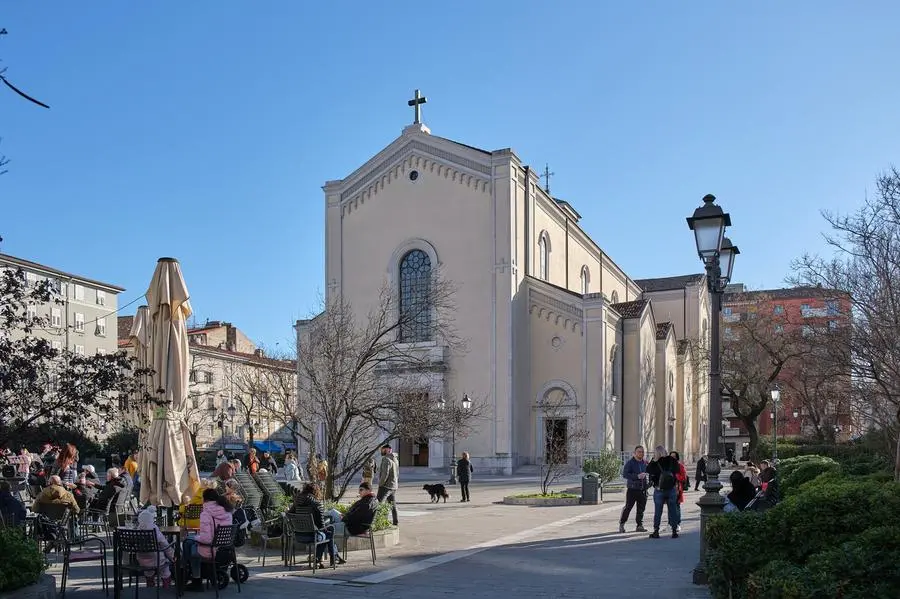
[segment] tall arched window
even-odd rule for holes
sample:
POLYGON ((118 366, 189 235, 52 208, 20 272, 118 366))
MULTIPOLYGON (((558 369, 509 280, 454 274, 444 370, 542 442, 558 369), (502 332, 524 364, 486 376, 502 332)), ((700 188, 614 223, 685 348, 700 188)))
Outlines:
POLYGON ((548 272, 549 266, 549 260, 550 246, 549 237, 545 230, 540 234, 538 242, 539 264, 539 278, 545 281, 549 281, 549 276, 548 272))
POLYGON ((399 302, 400 322, 399 341, 409 343, 428 341, 432 341, 432 308, 430 300, 432 277, 432 263, 427 253, 416 248, 404 255, 399 264, 399 302))
POLYGON ((611 295, 610 303, 614 304, 619 303, 619 297, 617 291, 614 290, 611 295))
POLYGON ((581 278, 581 293, 586 296, 589 292, 590 284, 590 275, 588 267, 585 265, 583 265, 580 276, 581 278))

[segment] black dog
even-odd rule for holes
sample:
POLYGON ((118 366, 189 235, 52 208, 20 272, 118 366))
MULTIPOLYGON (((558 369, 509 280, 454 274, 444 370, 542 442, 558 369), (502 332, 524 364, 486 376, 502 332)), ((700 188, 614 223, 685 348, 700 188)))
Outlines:
POLYGON ((425 484, 422 489, 429 493, 432 503, 438 503, 441 497, 443 498, 445 504, 449 496, 443 484, 432 484, 434 485, 425 484))

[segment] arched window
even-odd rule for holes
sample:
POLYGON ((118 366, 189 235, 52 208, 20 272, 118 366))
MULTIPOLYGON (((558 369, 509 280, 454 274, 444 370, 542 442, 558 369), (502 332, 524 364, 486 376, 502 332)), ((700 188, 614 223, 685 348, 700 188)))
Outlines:
POLYGON ((549 273, 548 275, 549 263, 550 245, 549 236, 545 230, 540 234, 538 242, 539 264, 539 278, 545 281, 549 281, 549 273))
POLYGON ((580 276, 581 278, 581 292, 584 296, 589 293, 590 283, 590 273, 588 267, 585 265, 583 265, 580 276))
POLYGON ((617 291, 614 290, 611 295, 611 299, 610 300, 612 304, 616 304, 619 303, 619 297, 617 291))
POLYGON ((404 255, 399 264, 399 310, 400 314, 399 341, 409 343, 428 341, 432 341, 432 308, 430 300, 432 277, 432 265, 429 256, 423 250, 415 249, 404 255))

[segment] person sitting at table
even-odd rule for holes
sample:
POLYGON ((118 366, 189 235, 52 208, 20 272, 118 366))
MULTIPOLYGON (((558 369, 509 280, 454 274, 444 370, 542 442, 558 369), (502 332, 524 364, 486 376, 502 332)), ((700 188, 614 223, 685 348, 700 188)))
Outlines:
POLYGON ((63 485, 61 478, 57 475, 52 475, 48 481, 48 485, 38 496, 34 502, 32 510, 36 513, 42 513, 46 511, 48 507, 52 505, 65 506, 74 514, 78 514, 80 509, 73 495, 63 485))
MULTIPOLYGON (((135 554, 139 565, 149 568, 156 568, 159 564, 159 577, 163 588, 169 588, 172 576, 170 564, 174 564, 174 551, 156 523, 157 511, 155 506, 149 505, 139 513, 137 518, 138 529, 155 531, 158 552, 142 552, 135 554)), ((144 571, 147 587, 154 587, 156 582, 156 573, 154 569, 144 571)))
MULTIPOLYGON (((334 528, 330 526, 325 527, 325 514, 324 507, 320 500, 320 493, 319 486, 313 483, 305 483, 300 494, 295 494, 293 498, 293 504, 288 513, 295 514, 311 514, 315 527, 320 529, 316 534, 316 541, 328 540, 329 544, 319 544, 316 549, 316 559, 320 568, 325 568, 322 560, 327 546, 331 557, 331 565, 336 561, 340 564, 346 563, 338 553, 334 538, 334 528)), ((313 539, 312 535, 306 534, 297 534, 296 539, 301 543, 311 543, 313 539)))
POLYGON ((192 519, 185 519, 186 508, 190 505, 203 505, 204 501, 203 496, 204 491, 216 488, 212 479, 202 479, 193 494, 187 493, 182 497, 182 503, 179 507, 179 511, 180 525, 185 528, 195 530, 200 529, 200 517, 192 519))
POLYGON ((223 495, 213 488, 208 488, 203 491, 203 506, 200 517, 200 531, 196 536, 185 539, 183 543, 183 555, 189 558, 192 581, 190 585, 185 588, 189 591, 204 591, 201 575, 201 558, 212 558, 212 550, 210 546, 213 541, 216 527, 229 526, 233 523, 232 513, 233 507, 223 495))
POLYGON ((359 499, 350 506, 342 519, 343 524, 350 535, 358 535, 363 533, 370 529, 375 518, 379 505, 379 503, 369 483, 364 482, 359 485, 359 499))
POLYGON ((27 513, 25 508, 21 501, 12 494, 10 482, 4 480, 0 482, 0 516, 2 516, 2 522, 9 526, 24 525, 27 513))
POLYGON ((106 513, 109 508, 114 504, 118 493, 124 489, 124 485, 119 478, 119 472, 117 468, 109 468, 106 474, 106 484, 88 505, 90 510, 106 513))

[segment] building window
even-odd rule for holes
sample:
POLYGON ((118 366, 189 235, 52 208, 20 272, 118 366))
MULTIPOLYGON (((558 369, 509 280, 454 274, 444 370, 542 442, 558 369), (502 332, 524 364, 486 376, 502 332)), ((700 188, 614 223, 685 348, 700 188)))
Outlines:
POLYGON ((84 301, 84 287, 78 284, 74 284, 74 299, 80 301, 84 301))
POLYGON ((36 286, 37 282, 37 274, 30 272, 26 272, 25 276, 26 280, 26 287, 32 287, 36 286))
POLYGON ((51 308, 51 326, 56 327, 61 327, 61 313, 60 309, 56 308, 51 308))
POLYGON ((98 318, 96 324, 97 335, 102 337, 106 337, 106 322, 105 318, 98 318))
POLYGON ((399 341, 404 342, 423 342, 432 340, 432 309, 430 298, 432 279, 432 267, 430 258, 424 251, 416 249, 409 252, 401 259, 399 270, 399 294, 400 330, 399 341))
POLYGON ((811 308, 809 304, 803 303, 805 304, 801 304, 801 314, 803 317, 807 317, 811 316, 811 308))
POLYGON ((27 319, 32 320, 36 319, 37 315, 37 309, 35 305, 29 304, 26 309, 27 311, 27 319))
POLYGON ((197 382, 197 372, 195 369, 191 369, 189 373, 189 382, 197 382))
POLYGON ((539 278, 545 281, 549 281, 549 260, 550 248, 549 235, 544 231, 540 234, 538 242, 539 264, 539 278))
POLYGON ((834 316, 839 315, 840 309, 839 302, 836 300, 830 300, 826 302, 826 310, 828 316, 834 316))
POLYGON ((776 315, 783 315, 784 313, 784 306, 780 304, 776 304, 774 307, 773 312, 776 315))
POLYGON ((838 328, 838 324, 836 320, 832 320, 828 321, 828 326, 830 330, 835 330, 838 328))
POLYGON ((610 300, 612 304, 616 304, 619 303, 619 297, 617 291, 614 290, 611 295, 611 299, 610 300))
POLYGON ((74 351, 75 355, 84 356, 85 354, 85 350, 84 345, 77 345, 77 343, 74 347, 74 351))
POLYGON ((84 320, 84 314, 76 312, 74 316, 74 330, 78 332, 83 332, 85 323, 84 320))
POLYGON ((730 307, 724 307, 723 310, 723 314, 726 316, 731 316, 732 314, 732 308, 730 307))
POLYGON ((801 332, 804 337, 808 337, 812 335, 813 333, 813 328, 809 325, 803 325, 802 330, 801 332))
POLYGON ((196 409, 195 410, 200 408, 200 401, 198 397, 196 396, 191 396, 191 399, 192 409, 196 409))
POLYGON ((62 345, 61 341, 52 341, 51 344, 52 349, 58 352, 62 350, 62 345))
POLYGON ((581 270, 581 275, 580 273, 581 281, 581 291, 583 295, 589 294, 590 282, 590 275, 588 267, 584 265, 581 270))
POLYGON ((106 300, 105 292, 101 290, 97 290, 96 295, 96 304, 102 306, 106 305, 105 304, 105 298, 106 300))
POLYGON ((104 348, 98 347, 96 350, 96 354, 102 356, 102 355, 106 355, 106 351, 104 348))

